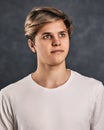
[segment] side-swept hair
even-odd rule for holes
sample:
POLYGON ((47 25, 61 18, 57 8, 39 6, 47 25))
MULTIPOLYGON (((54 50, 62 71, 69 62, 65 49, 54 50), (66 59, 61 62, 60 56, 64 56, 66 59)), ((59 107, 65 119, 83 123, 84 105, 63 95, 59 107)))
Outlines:
POLYGON ((25 34, 26 38, 33 40, 40 29, 41 28, 47 23, 48 23, 58 20, 63 20, 64 23, 68 31, 69 37, 71 37, 71 35, 73 28, 72 22, 71 18, 66 15, 65 13, 60 10, 56 9, 52 7, 40 7, 36 8, 33 8, 29 13, 27 16, 24 27, 25 29, 25 34))

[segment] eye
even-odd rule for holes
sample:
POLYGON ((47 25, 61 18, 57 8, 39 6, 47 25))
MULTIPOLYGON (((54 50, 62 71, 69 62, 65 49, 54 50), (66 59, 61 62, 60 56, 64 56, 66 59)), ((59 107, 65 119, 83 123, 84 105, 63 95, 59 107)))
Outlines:
POLYGON ((59 34, 59 37, 65 37, 66 36, 65 32, 63 32, 59 34))
POLYGON ((45 34, 44 36, 43 34, 43 39, 51 39, 53 37, 49 34, 45 34))

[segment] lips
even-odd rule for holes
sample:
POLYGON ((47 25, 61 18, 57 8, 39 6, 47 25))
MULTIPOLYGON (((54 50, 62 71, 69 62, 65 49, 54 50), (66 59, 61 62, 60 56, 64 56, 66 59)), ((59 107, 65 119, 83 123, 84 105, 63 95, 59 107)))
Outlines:
POLYGON ((63 50, 55 50, 51 51, 51 53, 60 53, 65 51, 63 50))

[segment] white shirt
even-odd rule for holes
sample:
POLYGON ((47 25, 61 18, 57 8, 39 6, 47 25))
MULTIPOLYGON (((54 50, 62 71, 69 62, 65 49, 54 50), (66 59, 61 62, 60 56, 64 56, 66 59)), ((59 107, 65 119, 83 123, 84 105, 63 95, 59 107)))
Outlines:
POLYGON ((32 80, 31 75, 31 74, 26 77, 23 79, 2 89, 0 93, 0 130, 104 130, 104 88, 101 82, 94 79, 83 76, 74 71, 71 71, 71 76, 68 81, 64 84, 56 88, 51 89, 47 88, 45 88, 41 86, 32 80))

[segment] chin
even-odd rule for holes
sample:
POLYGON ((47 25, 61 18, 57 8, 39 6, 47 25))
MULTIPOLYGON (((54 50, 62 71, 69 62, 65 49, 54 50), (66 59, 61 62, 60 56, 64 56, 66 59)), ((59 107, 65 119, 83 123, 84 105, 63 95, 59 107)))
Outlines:
POLYGON ((65 61, 53 61, 48 65, 53 66, 59 66, 65 64, 65 61))

